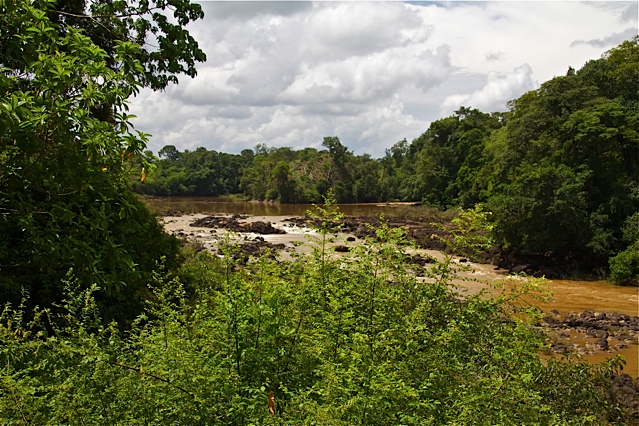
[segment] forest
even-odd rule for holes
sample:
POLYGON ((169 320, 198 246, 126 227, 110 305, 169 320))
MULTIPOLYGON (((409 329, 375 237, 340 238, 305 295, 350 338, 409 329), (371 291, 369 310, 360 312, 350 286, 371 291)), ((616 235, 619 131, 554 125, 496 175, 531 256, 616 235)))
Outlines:
POLYGON ((610 387, 625 365, 619 356, 595 366, 576 355, 544 360, 538 356, 546 344, 536 327, 541 314, 526 296, 548 297, 542 280, 523 278, 501 294, 460 295, 452 281, 459 267, 447 258, 423 268, 430 282, 420 282, 406 261, 409 242, 401 229, 376 228, 375 235, 346 256, 336 257, 327 247, 339 214, 334 201, 414 199, 444 208, 484 202, 503 241, 535 252, 546 244, 569 245, 609 255, 633 277, 632 258, 637 252, 637 73, 637 39, 622 44, 586 66, 514 101, 510 114, 488 114, 462 108, 452 117, 437 121, 414 143, 397 143, 382 160, 355 156, 335 137, 325 138, 326 151, 259 148, 236 155, 207 152, 181 153, 167 146, 157 161, 146 149, 150 135, 134 130, 126 101, 144 88, 159 90, 192 75, 206 56, 184 26, 203 17, 201 7, 186 0, 86 3, 76 0, 3 0, 0 4, 0 290, 0 423, 9 425, 328 424, 334 425, 441 424, 627 424, 633 420, 610 387), (164 233, 162 224, 131 189, 141 190, 147 182, 158 193, 217 194, 240 191, 255 199, 322 201, 315 211, 320 223, 309 250, 299 261, 279 262, 266 255, 243 266, 234 259, 235 244, 223 244, 221 257, 164 233), (566 237, 552 239, 544 221, 565 227, 566 237), (269 176, 267 188, 260 188, 254 176, 269 176), (519 234, 520 227, 536 225, 535 234, 519 234), (158 45, 141 46, 151 34, 158 45))
POLYGON ((263 143, 238 155, 220 153, 199 148, 192 152, 180 152, 173 146, 165 146, 155 159, 150 151, 145 154, 156 170, 143 182, 133 182, 135 192, 157 196, 183 195, 210 196, 242 193, 248 199, 277 201, 285 203, 319 203, 330 189, 339 203, 401 201, 418 202, 443 209, 472 207, 479 203, 492 214, 496 239, 504 251, 513 250, 530 255, 552 252, 564 257, 569 253, 581 259, 580 266, 584 271, 610 274, 614 282, 637 285, 639 274, 639 78, 637 71, 639 51, 636 38, 625 42, 577 70, 570 68, 565 76, 554 78, 511 102, 507 113, 488 113, 462 106, 451 116, 433 122, 422 135, 409 143, 405 140, 395 143, 382 159, 374 159, 369 155, 355 155, 335 136, 325 137, 321 145, 327 149, 269 148, 263 143))

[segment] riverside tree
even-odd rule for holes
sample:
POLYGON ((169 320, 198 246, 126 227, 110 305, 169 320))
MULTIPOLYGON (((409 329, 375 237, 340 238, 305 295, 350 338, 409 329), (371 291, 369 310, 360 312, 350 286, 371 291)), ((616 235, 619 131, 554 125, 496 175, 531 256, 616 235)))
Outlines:
POLYGON ((144 293, 147 279, 163 256, 168 263, 175 262, 177 243, 163 234, 161 226, 127 188, 127 178, 135 168, 141 177, 145 172, 131 160, 141 158, 149 135, 133 130, 126 101, 143 87, 162 88, 181 72, 194 76, 193 61, 204 59, 195 42, 177 25, 170 24, 162 9, 172 8, 179 24, 202 17, 200 9, 184 1, 144 3, 132 6, 126 2, 68 2, 5 0, 0 5, 0 44, 3 54, 0 64, 0 236, 0 300, 17 302, 25 290, 33 303, 48 306, 61 299, 61 279, 70 271, 85 283, 96 283, 100 289, 97 297, 107 318, 135 312, 144 293), (159 49, 147 51, 134 42, 141 42, 152 33, 159 43, 159 49))
POLYGON ((639 57, 639 36, 605 53, 602 58, 586 63, 582 69, 544 83, 539 89, 528 93, 513 101, 506 125, 486 142, 486 165, 480 174, 485 176, 488 207, 493 210, 498 237, 504 244, 517 247, 528 253, 565 252, 581 253, 585 267, 604 266, 608 258, 634 243, 630 238, 624 242, 623 225, 639 208, 639 115, 637 107, 639 92, 636 64, 639 57))

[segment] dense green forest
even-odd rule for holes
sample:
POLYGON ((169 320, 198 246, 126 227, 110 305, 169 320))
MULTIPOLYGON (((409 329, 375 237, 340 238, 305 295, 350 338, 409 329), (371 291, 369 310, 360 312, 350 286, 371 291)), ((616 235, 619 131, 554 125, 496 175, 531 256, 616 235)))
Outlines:
POLYGON ((469 208, 480 202, 492 213, 496 239, 505 250, 518 250, 525 254, 554 253, 559 257, 574 256, 581 259, 577 267, 587 271, 605 271, 609 261, 612 268, 612 278, 619 283, 636 283, 639 275, 639 109, 638 41, 636 37, 605 53, 600 59, 589 61, 579 70, 569 69, 567 75, 555 78, 511 102, 508 113, 486 113, 463 106, 451 116, 433 122, 423 135, 409 143, 405 140, 394 144, 382 159, 374 159, 367 155, 355 155, 336 137, 323 138, 324 150, 257 147, 237 155, 219 153, 200 148, 193 152, 180 152, 173 146, 163 147, 157 161, 147 152, 156 169, 146 181, 133 183, 136 192, 152 195, 219 195, 241 193, 250 199, 286 202, 318 203, 331 189, 338 202, 414 201, 442 208, 460 207, 469 208))
MULTIPOLYGON (((325 139, 326 152, 260 149, 237 156, 206 152, 180 153, 168 147, 162 151, 162 167, 145 150, 149 135, 133 130, 125 103, 143 87, 160 90, 183 74, 193 77, 196 63, 206 58, 184 26, 203 16, 200 6, 181 0, 131 3, 33 0, 3 0, 0 4, 0 276, 0 423, 9 425, 320 424, 622 424, 629 420, 609 385, 624 363, 618 357, 595 367, 577 356, 544 361, 537 355, 545 346, 535 327, 540 312, 519 297, 523 294, 544 294, 542 282, 525 280, 503 295, 460 296, 451 282, 457 272, 450 259, 427 266, 428 284, 419 281, 406 261, 407 241, 401 230, 381 226, 374 237, 344 257, 333 257, 328 248, 332 222, 339 216, 328 199, 319 211, 318 238, 300 261, 276 262, 266 256, 244 266, 235 263, 233 244, 223 245, 222 259, 163 233, 162 226, 130 189, 133 174, 142 181, 155 166, 158 176, 185 173, 185 180, 174 178, 174 189, 209 193, 253 191, 251 171, 268 170, 272 185, 267 187, 262 198, 283 198, 296 193, 296 177, 306 162, 302 155, 315 156, 318 176, 309 172, 308 199, 333 191, 340 200, 354 200, 375 190, 374 170, 387 170, 383 178, 404 182, 412 155, 417 176, 439 182, 431 203, 487 201, 497 215, 512 202, 487 189, 503 184, 502 196, 542 178, 559 185, 550 203, 559 211, 566 199, 583 197, 583 214, 598 212, 589 239, 605 249, 622 237, 599 235, 637 204, 627 187, 636 184, 633 151, 636 147, 635 124, 622 125, 632 110, 630 95, 615 95, 612 77, 627 78, 618 56, 636 54, 636 40, 610 52, 594 70, 565 77, 576 85, 605 78, 607 85, 584 86, 582 115, 548 128, 580 142, 571 148, 557 143, 552 133, 535 136, 536 148, 520 153, 537 168, 520 181, 516 151, 523 138, 522 121, 553 120, 541 92, 515 102, 513 113, 501 118, 463 109, 444 126, 457 141, 452 147, 433 130, 411 144, 397 144, 383 161, 354 156, 335 138, 325 139), (609 170, 590 159, 593 142, 608 131, 611 140, 595 154, 623 168, 609 170), (434 174, 427 160, 447 150, 465 153, 434 174), (619 195, 606 203, 604 190, 581 193, 601 183, 590 176, 608 181, 619 195), (557 148, 557 180, 542 151, 557 148), (227 170, 200 170, 201 187, 189 179, 191 168, 205 169, 212 164, 227 170), (475 140, 485 145, 477 162, 466 162, 475 140), (159 44, 146 50, 139 44, 152 34, 159 44), (463 126, 478 119, 483 130, 463 126), (469 185, 485 179, 486 187, 469 185), (527 117, 536 108, 538 118, 527 117)), ((379 197, 424 197, 420 184, 379 187, 379 197)), ((518 195, 535 200, 543 190, 532 187, 518 195)), ((632 221, 624 226, 631 245, 637 235, 632 221)), ((520 210, 536 208, 522 201, 520 210)))

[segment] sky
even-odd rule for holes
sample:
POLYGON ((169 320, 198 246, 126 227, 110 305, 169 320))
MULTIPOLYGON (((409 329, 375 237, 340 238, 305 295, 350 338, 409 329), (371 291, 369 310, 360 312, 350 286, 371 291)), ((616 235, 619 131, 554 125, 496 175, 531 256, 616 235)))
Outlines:
POLYGON ((325 136, 338 136, 342 144, 358 155, 367 153, 378 159, 399 140, 412 141, 428 129, 430 122, 449 116, 462 105, 488 112, 508 110, 507 103, 554 77, 565 75, 570 65, 576 69, 638 33, 638 3, 610 1, 469 1, 420 2, 378 1, 319 2, 303 1, 201 1, 206 18, 187 27, 207 56, 207 62, 199 64, 197 77, 180 76, 179 83, 157 93, 146 89, 130 102, 131 112, 139 117, 133 121, 136 129, 153 135, 148 147, 155 153, 165 145, 173 145, 181 151, 200 147, 233 154, 263 144, 269 147, 319 148, 325 136))

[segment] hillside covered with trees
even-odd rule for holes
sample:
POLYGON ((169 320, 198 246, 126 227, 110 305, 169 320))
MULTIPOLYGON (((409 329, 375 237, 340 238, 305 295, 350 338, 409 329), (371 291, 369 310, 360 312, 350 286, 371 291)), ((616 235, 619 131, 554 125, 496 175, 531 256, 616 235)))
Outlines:
POLYGON ((405 140, 395 143, 380 160, 367 155, 355 155, 336 137, 323 138, 324 150, 257 147, 237 155, 219 153, 200 148, 193 152, 179 152, 172 146, 163 147, 155 164, 157 169, 146 181, 133 184, 137 192, 152 195, 218 195, 238 193, 255 200, 271 200, 290 203, 318 203, 331 189, 339 203, 398 201, 419 202, 444 209, 456 207, 469 208, 480 202, 492 213, 497 239, 503 248, 529 255, 551 253, 556 257, 572 256, 580 259, 576 267, 589 272, 605 270, 610 259, 613 279, 621 283, 636 283, 639 272, 639 177, 639 46, 636 38, 625 42, 577 70, 570 68, 565 76, 554 78, 511 102, 508 113, 486 113, 463 106, 451 116, 433 122, 422 135, 409 143, 405 140))
MULTIPOLYGON (((175 161, 174 173, 185 172, 186 180, 175 179, 175 188, 211 193, 256 188, 249 172, 276 160, 264 198, 294 193, 293 177, 306 162, 294 152, 265 150, 233 157, 199 150, 191 155, 163 149, 165 165, 156 164, 145 150, 148 136, 132 128, 125 101, 144 87, 160 90, 183 74, 194 76, 194 64, 206 58, 183 26, 202 17, 201 7, 186 0, 139 2, 107 2, 2 0, 0 6, 0 190, 0 424, 27 425, 366 424, 622 424, 633 420, 610 389, 624 364, 618 357, 594 366, 576 356, 542 361, 543 339, 535 328, 541 313, 520 296, 545 293, 539 280, 523 280, 508 293, 461 296, 452 284, 457 267, 449 258, 425 267, 429 283, 420 282, 407 262, 406 240, 401 229, 377 228, 375 236, 344 257, 332 256, 326 244, 339 213, 329 203, 318 209, 318 238, 300 261, 278 262, 265 256, 241 266, 234 258, 235 245, 222 245, 222 258, 170 237, 129 187, 132 175, 143 181, 155 164, 158 176, 175 161), (192 172, 178 162, 199 170, 204 190, 188 180, 192 172), (146 49, 140 45, 152 33, 158 44, 146 49), (208 165, 229 170, 206 172, 208 165)), ((516 159, 489 148, 501 144, 517 151, 517 110, 537 105, 532 98, 503 120, 465 109, 449 121, 465 135, 462 123, 476 115, 485 123, 484 164, 457 159, 448 172, 468 177, 475 170, 487 180, 514 189, 525 184, 510 174, 516 159), (490 161, 504 165, 494 171, 483 166, 490 161)), ((363 170, 382 170, 378 160, 362 159, 358 174, 349 164, 357 159, 335 138, 326 139, 327 152, 307 151, 316 158, 318 186, 308 196, 333 188, 340 199, 357 198, 356 183, 366 181, 363 170)), ((403 146, 386 166, 399 178, 409 155, 425 158, 414 165, 424 173, 427 157, 437 152, 427 133, 418 143, 403 146)), ((556 204, 584 188, 566 183, 573 171, 585 185, 596 185, 588 176, 606 171, 575 166, 566 159, 556 204)), ((625 120, 626 101, 594 96, 583 104, 596 117, 625 120)), ((615 201, 613 212, 604 202, 597 224, 607 226, 637 200, 630 194, 615 201)), ((595 137, 575 118, 574 125, 556 128, 586 142, 595 137)), ((632 127, 610 137, 610 161, 624 161, 613 154, 632 134, 632 127)), ((471 189, 463 178, 453 192, 443 180, 440 195, 455 200, 471 189)), ((604 176, 621 193, 636 180, 615 181, 622 173, 613 170, 604 176)), ((478 188, 477 199, 508 208, 508 202, 478 188)), ((588 152, 567 149, 566 157, 587 164, 588 152)), ((621 52, 636 52, 636 41, 611 53, 602 64, 621 52)), ((605 197, 595 192, 592 199, 584 196, 584 211, 605 197)), ((539 136, 540 149, 556 145, 539 136)), ((631 158, 623 173, 637 172, 631 158)))

